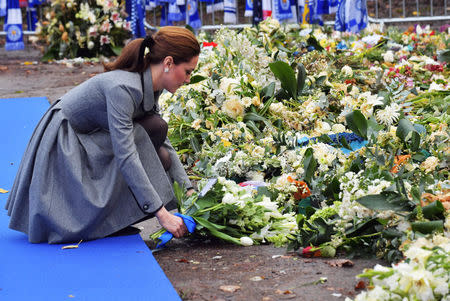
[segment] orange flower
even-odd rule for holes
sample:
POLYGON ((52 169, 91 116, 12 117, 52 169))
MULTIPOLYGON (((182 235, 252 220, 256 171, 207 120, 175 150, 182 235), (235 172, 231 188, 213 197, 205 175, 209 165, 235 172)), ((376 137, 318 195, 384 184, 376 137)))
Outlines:
POLYGON ((392 173, 397 173, 403 164, 406 163, 407 160, 411 158, 411 155, 409 154, 407 155, 401 155, 395 156, 394 161, 394 165, 391 170, 392 173))
POLYGON ((287 177, 288 182, 293 183, 297 186, 298 190, 294 193, 294 197, 296 200, 300 200, 309 197, 311 194, 311 192, 309 188, 305 182, 303 181, 299 181, 295 180, 290 176, 287 177))

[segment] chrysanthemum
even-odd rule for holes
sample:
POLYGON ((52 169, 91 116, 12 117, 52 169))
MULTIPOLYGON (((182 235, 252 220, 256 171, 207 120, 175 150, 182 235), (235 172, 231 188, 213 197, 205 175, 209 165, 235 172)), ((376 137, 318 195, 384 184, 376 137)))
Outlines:
POLYGON ((386 125, 387 126, 391 125, 396 121, 397 121, 400 115, 399 111, 401 107, 397 104, 394 103, 390 105, 385 107, 384 109, 380 110, 377 111, 376 116, 377 121, 386 125))

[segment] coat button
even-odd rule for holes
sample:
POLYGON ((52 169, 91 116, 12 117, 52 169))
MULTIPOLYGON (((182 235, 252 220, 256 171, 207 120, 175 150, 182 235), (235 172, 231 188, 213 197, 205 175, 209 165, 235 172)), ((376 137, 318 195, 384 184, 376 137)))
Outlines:
POLYGON ((147 204, 143 205, 143 209, 146 210, 150 209, 149 208, 149 206, 150 205, 147 204))

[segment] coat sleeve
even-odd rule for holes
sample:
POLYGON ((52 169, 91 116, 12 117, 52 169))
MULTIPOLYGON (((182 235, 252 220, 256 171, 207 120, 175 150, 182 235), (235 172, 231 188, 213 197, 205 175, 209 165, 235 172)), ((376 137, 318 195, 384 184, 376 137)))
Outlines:
POLYGON ((168 171, 169 175, 172 179, 175 183, 175 181, 182 185, 187 189, 192 187, 192 185, 180 160, 175 150, 171 144, 168 138, 165 139, 164 145, 167 149, 169 153, 172 163, 171 167, 168 171))
POLYGON ((122 85, 110 89, 106 94, 108 120, 108 124, 112 143, 113 151, 120 169, 130 189, 141 208, 144 212, 151 213, 156 211, 163 206, 162 201, 150 181, 140 160, 134 140, 134 135, 133 114, 137 108, 139 102, 133 100, 142 97, 142 93, 128 86, 122 85))

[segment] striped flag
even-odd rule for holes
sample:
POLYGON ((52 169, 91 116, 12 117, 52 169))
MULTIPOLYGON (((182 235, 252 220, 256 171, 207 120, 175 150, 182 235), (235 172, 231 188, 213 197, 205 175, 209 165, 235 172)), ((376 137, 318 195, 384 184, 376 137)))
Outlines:
POLYGON ((229 23, 236 24, 237 20, 236 13, 236 0, 225 0, 224 3, 224 23, 229 23))
POLYGON ((6 31, 6 39, 5 50, 9 51, 18 50, 24 50, 23 36, 22 23, 22 18, 21 11, 19 7, 19 0, 7 0, 7 13, 4 28, 5 33, 6 31))

